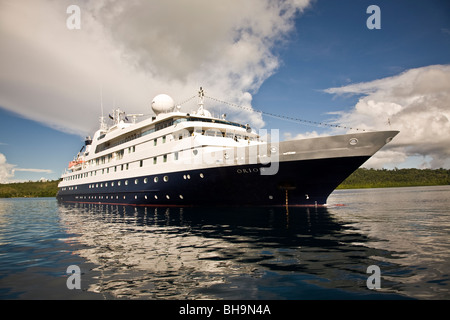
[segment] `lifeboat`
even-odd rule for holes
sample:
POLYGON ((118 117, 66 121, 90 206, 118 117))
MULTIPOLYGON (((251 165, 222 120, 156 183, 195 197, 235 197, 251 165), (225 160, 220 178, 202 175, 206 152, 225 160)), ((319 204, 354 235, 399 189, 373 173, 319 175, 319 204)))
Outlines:
POLYGON ((83 164, 85 162, 82 160, 73 160, 75 161, 70 161, 68 167, 70 169, 74 167, 75 166, 83 164))

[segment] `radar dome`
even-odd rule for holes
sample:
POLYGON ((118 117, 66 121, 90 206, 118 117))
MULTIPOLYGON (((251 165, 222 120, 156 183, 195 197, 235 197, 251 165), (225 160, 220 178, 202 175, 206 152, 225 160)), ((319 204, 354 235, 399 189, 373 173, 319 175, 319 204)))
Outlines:
POLYGON ((173 111, 175 104, 174 105, 174 100, 169 96, 165 94, 158 94, 153 100, 151 105, 152 107, 153 112, 157 115, 161 113, 165 113, 173 111))

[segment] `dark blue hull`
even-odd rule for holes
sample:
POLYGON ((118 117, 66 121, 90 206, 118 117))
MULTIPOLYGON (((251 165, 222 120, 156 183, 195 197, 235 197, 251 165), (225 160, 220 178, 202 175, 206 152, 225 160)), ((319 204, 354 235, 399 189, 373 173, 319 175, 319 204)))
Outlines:
POLYGON ((129 178, 125 179, 105 181, 93 184, 82 184, 72 187, 60 188, 56 198, 62 202, 93 203, 162 206, 247 205, 313 205, 324 205, 332 191, 355 170, 363 164, 369 157, 363 156, 349 157, 280 162, 277 174, 273 175, 261 175, 260 170, 265 166, 259 165, 249 165, 222 167, 129 178))

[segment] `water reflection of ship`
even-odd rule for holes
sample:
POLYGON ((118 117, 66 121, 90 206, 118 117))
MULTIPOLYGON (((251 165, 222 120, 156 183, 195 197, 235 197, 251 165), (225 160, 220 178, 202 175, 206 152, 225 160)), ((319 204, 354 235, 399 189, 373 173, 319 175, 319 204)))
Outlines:
POLYGON ((285 208, 187 208, 156 208, 84 204, 60 205, 62 221, 70 233, 78 234, 75 238, 76 253, 97 266, 92 271, 91 291, 112 293, 115 297, 188 299, 211 298, 231 298, 236 299, 285 298, 282 291, 277 293, 268 292, 266 287, 276 278, 296 282, 299 287, 292 293, 299 299, 305 292, 301 285, 312 284, 324 288, 367 292, 365 268, 373 262, 370 257, 377 256, 378 252, 363 245, 368 239, 356 232, 347 232, 349 228, 339 221, 325 208, 293 208, 287 213, 285 208))

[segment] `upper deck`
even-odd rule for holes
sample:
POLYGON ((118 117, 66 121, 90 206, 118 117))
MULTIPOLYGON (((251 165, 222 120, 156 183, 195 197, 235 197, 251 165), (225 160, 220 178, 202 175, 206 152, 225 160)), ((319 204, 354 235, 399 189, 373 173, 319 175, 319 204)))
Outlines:
POLYGON ((103 122, 91 140, 87 139, 85 152, 80 151, 62 177, 64 181, 94 177, 99 174, 125 171, 134 167, 141 168, 151 163, 156 171, 157 164, 167 169, 166 163, 174 163, 178 160, 201 151, 210 152, 219 149, 252 145, 263 143, 258 134, 252 130, 249 126, 226 120, 224 117, 220 118, 214 117, 201 106, 197 112, 183 113, 179 111, 159 112, 154 116, 136 123, 136 115, 132 115, 134 120, 130 122, 124 112, 115 109, 113 120, 114 124, 108 128, 103 122))

